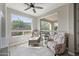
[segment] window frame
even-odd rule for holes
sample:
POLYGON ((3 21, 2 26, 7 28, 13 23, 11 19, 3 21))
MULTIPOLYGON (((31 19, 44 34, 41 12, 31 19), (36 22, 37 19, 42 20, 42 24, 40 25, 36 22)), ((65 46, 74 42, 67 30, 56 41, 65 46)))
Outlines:
MULTIPOLYGON (((29 16, 22 15, 15 13, 10 13, 11 25, 11 35, 12 37, 12 32, 22 32, 22 35, 24 35, 24 32, 28 32, 28 31, 32 32, 33 24, 33 18, 32 17, 28 17, 29 16), (27 18, 31 18, 32 20, 31 26, 31 30, 18 30, 14 29, 16 30, 12 29, 12 18, 11 20, 12 15, 11 17, 12 14, 25 17, 26 18, 27 17, 27 18)), ((18 36, 22 36, 20 35, 15 35, 18 36)))

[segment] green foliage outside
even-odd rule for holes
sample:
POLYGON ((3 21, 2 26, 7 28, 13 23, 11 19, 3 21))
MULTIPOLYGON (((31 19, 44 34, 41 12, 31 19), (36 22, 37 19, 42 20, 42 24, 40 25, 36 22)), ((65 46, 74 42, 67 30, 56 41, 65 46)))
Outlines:
POLYGON ((15 20, 13 21, 12 22, 12 29, 17 30, 31 30, 31 24, 30 23, 26 23, 20 20, 15 20))
MULTIPOLYGON (((12 30, 31 30, 31 23, 27 23, 20 20, 13 20, 12 23, 12 30)), ((20 32, 12 32, 12 36, 22 35, 24 33, 20 32)))
POLYGON ((22 35, 24 33, 20 32, 12 32, 12 36, 22 35))
POLYGON ((41 29, 42 30, 50 30, 50 26, 49 22, 43 21, 41 21, 41 27, 40 25, 41 29))

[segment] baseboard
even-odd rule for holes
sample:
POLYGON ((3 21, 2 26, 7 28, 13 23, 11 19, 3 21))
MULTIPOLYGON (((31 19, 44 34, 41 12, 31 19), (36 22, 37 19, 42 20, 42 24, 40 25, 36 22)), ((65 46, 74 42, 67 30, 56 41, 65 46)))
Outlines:
POLYGON ((75 53, 68 51, 68 54, 72 56, 75 56, 75 53))

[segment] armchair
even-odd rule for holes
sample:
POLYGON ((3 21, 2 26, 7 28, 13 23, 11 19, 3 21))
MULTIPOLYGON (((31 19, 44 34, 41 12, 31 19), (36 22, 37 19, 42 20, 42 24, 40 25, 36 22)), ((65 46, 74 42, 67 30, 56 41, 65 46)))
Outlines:
POLYGON ((48 40, 47 47, 50 48, 54 53, 55 54, 60 54, 64 53, 64 52, 66 49, 66 44, 67 38, 67 34, 62 32, 60 32, 56 34, 50 39, 54 39, 49 41, 48 40))
POLYGON ((34 46, 38 46, 40 43, 40 34, 38 30, 34 30, 32 33, 32 35, 29 40, 29 45, 34 46))

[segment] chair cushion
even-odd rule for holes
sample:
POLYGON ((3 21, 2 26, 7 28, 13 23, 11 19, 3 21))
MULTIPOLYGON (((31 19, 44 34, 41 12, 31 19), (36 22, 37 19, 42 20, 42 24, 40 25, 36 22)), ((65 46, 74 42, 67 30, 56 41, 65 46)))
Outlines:
POLYGON ((65 33, 61 32, 62 33, 57 33, 59 34, 55 35, 54 40, 55 42, 56 40, 57 44, 63 44, 65 40, 65 33))

